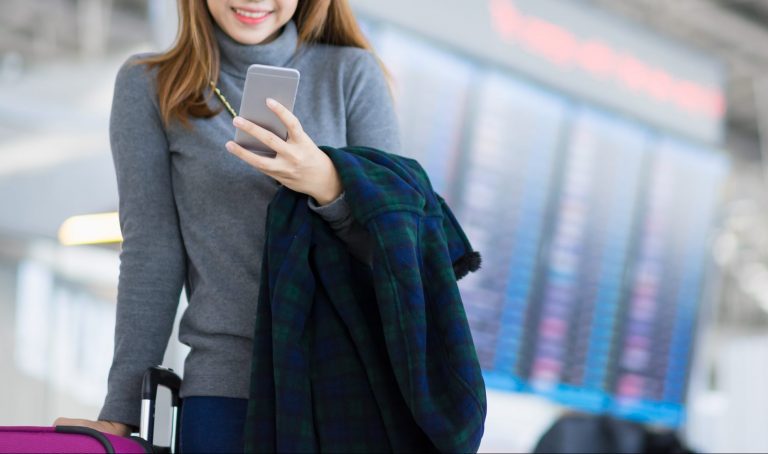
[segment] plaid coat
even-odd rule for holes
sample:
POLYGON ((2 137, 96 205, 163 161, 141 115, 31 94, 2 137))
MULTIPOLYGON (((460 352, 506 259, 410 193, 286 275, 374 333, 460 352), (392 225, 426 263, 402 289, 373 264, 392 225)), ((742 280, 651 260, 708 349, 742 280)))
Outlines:
POLYGON ((368 147, 334 148, 321 145, 339 173, 354 218, 368 229, 374 246, 372 267, 356 260, 326 222, 308 209, 306 195, 281 187, 269 204, 256 322, 249 402, 244 434, 245 452, 384 452, 477 452, 483 431, 486 412, 485 387, 456 280, 479 268, 480 260, 443 198, 433 191, 427 175, 417 161, 368 147))

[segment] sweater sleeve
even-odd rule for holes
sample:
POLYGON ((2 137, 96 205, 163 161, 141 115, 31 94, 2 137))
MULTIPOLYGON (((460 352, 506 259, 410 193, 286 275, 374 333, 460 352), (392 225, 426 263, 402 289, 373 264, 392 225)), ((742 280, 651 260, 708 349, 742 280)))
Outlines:
POLYGON ((372 52, 358 48, 358 57, 352 67, 351 76, 345 87, 345 98, 347 110, 347 145, 352 146, 366 146, 397 154, 402 154, 399 127, 393 101, 390 95, 389 88, 383 72, 372 52))
MULTIPOLYGON (((344 93, 346 109, 347 146, 366 146, 397 154, 401 154, 401 142, 397 117, 385 76, 372 52, 362 49, 354 49, 356 57, 345 79, 344 93)), ((342 193, 338 198, 324 206, 318 206, 312 197, 307 198, 310 208, 328 221, 339 238, 346 242, 351 253, 360 260, 370 265, 372 261, 372 249, 367 230, 354 219, 342 193)))
POLYGON ((108 391, 98 419, 119 422, 138 427, 140 418, 140 390, 143 373, 148 367, 161 364, 170 336, 186 274, 186 255, 181 236, 171 182, 170 157, 166 135, 161 123, 152 79, 143 65, 133 65, 134 56, 124 63, 116 76, 109 128, 110 142, 119 195, 119 220, 123 238, 120 260, 113 359, 108 377, 108 391))

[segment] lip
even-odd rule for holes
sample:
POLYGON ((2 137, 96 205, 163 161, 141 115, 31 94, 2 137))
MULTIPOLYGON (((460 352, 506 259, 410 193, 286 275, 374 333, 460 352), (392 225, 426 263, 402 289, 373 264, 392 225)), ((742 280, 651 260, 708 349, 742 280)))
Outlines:
POLYGON ((230 8, 236 19, 243 23, 248 25, 257 24, 262 22, 271 16, 272 11, 266 10, 259 10, 247 8, 243 8, 239 7, 235 8, 230 8), (242 15, 237 12, 237 9, 255 13, 260 13, 264 12, 268 13, 264 16, 259 18, 253 18, 247 17, 242 15))

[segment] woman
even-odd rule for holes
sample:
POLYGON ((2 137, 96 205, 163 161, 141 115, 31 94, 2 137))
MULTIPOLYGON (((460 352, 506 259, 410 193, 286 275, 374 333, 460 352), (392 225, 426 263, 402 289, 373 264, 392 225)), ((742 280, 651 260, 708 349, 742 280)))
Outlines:
POLYGON ((183 284, 190 303, 180 322, 179 340, 191 348, 185 362, 181 396, 185 398, 181 418, 181 451, 242 451, 242 428, 246 412, 254 326, 267 205, 281 184, 307 195, 310 208, 326 220, 359 260, 368 261, 367 233, 351 216, 336 169, 318 144, 334 146, 364 145, 400 154, 400 139, 391 96, 382 67, 360 31, 346 0, 179 0, 180 28, 176 45, 166 53, 133 56, 118 70, 110 122, 110 138, 120 197, 119 208, 123 242, 118 293, 114 357, 108 380, 108 394, 97 421, 57 418, 55 425, 82 425, 125 436, 139 425, 141 377, 149 366, 161 364, 183 284), (278 104, 270 107, 290 130, 285 141, 254 124, 233 117, 224 106, 225 99, 238 111, 247 67, 253 63, 291 67, 302 72, 293 114, 278 104), (236 126, 274 148, 276 158, 259 157, 232 143, 236 126), (219 88, 222 100, 212 88, 219 88))

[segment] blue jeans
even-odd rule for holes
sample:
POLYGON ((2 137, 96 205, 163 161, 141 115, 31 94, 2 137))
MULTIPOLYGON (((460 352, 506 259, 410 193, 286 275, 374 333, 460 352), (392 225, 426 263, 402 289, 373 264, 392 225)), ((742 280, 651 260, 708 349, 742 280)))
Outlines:
POLYGON ((224 453, 243 452, 243 429, 246 417, 248 399, 205 396, 189 396, 183 400, 180 421, 180 445, 179 449, 181 453, 194 452, 216 453, 220 452, 224 453))

